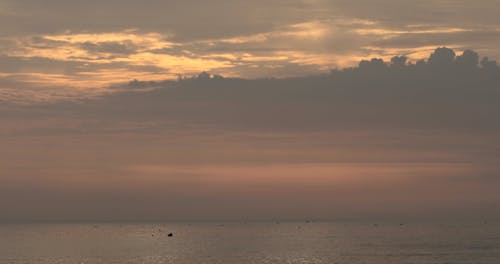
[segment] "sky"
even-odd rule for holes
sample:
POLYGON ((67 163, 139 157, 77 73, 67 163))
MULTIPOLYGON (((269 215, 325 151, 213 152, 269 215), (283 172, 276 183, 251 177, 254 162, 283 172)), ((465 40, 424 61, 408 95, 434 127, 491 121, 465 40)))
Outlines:
POLYGON ((2 80, 2 92, 17 98, 29 98, 31 90, 44 88, 61 96, 64 89, 67 96, 88 96, 105 92, 110 83, 122 82, 134 79, 145 80, 175 79, 179 75, 192 75, 207 71, 225 76, 249 78, 302 76, 355 65, 362 59, 374 57, 390 58, 395 55, 406 55, 414 60, 426 57, 436 46, 448 46, 459 50, 473 49, 493 59, 499 59, 500 29, 498 0, 424 0, 420 1, 370 0, 350 1, 302 0, 212 1, 208 4, 201 1, 113 0, 102 1, 24 0, 1 0, 0 5, 0 76, 2 80), (26 91, 20 95, 19 87, 26 91))
POLYGON ((286 220, 331 219, 500 218, 496 209, 500 206, 500 159, 500 69, 495 61, 500 61, 500 4, 498 0, 347 1, 305 0, 205 1, 53 0, 0 0, 0 221, 286 220))

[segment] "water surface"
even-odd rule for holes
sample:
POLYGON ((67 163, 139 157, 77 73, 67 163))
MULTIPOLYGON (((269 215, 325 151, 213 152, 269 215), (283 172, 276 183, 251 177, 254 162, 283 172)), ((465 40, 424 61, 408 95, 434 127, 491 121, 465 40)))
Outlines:
POLYGON ((227 264, 250 263, 500 263, 500 224, 479 222, 457 223, 414 223, 302 222, 262 223, 184 223, 106 224, 97 223, 79 224, 0 224, 0 263, 183 263, 216 263, 227 264), (174 237, 167 237, 170 232, 174 233, 174 237))

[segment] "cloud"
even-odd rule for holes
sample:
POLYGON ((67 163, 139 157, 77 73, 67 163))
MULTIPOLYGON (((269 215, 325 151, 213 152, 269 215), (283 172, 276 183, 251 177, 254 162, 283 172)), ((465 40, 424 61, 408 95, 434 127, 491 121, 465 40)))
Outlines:
POLYGON ((121 30, 125 28, 138 28, 145 31, 153 31, 165 34, 173 32, 179 40, 194 40, 205 39, 214 37, 219 38, 245 33, 255 33, 269 28, 277 21, 281 24, 287 24, 301 19, 296 17, 299 13, 302 1, 285 1, 281 0, 242 2, 213 1, 208 5, 202 5, 196 0, 165 2, 154 0, 150 0, 139 3, 134 1, 118 1, 114 0, 104 2, 98 1, 74 2, 70 3, 57 0, 43 2, 29 1, 24 2, 12 1, 4 1, 4 9, 17 16, 8 18, 13 26, 9 27, 9 31, 51 34, 68 30, 74 30, 80 32, 86 30, 97 33, 121 30), (27 16, 36 17, 36 20, 29 20, 25 23, 14 24, 27 16))
MULTIPOLYGON (((430 56, 428 62, 416 62, 390 64, 380 59, 363 61, 355 68, 334 71, 330 74, 298 78, 248 80, 236 79, 191 78, 159 84, 165 88, 144 93, 118 94, 110 97, 114 101, 124 100, 128 112, 132 115, 138 113, 137 118, 149 118, 141 115, 150 110, 171 121, 220 127, 244 127, 248 129, 285 129, 314 130, 342 128, 377 127, 455 129, 468 129, 472 127, 482 131, 498 130, 500 126, 490 114, 498 110, 497 99, 500 94, 496 88, 498 84, 498 69, 493 62, 491 67, 481 67, 478 54, 472 51, 466 51, 457 56, 453 50, 446 48, 438 48, 430 56)), ((120 113, 122 108, 114 104, 108 105, 103 101, 102 107, 108 108, 112 112, 120 113)), ((397 57, 394 62, 400 61, 405 57, 397 57)))
MULTIPOLYGON (((500 200, 498 193, 499 131, 500 69, 493 60, 483 59, 473 51, 457 51, 440 47, 427 56, 429 60, 416 62, 399 55, 390 62, 380 59, 363 60, 358 66, 306 77, 253 79, 226 78, 215 74, 203 73, 193 77, 183 76, 178 80, 148 81, 122 79, 125 84, 113 86, 111 93, 82 100, 49 100, 43 103, 16 104, 0 103, 0 138, 1 150, 0 201, 15 201, 16 205, 0 202, 1 220, 45 220, 49 219, 96 220, 237 219, 243 215, 256 219, 313 217, 327 219, 342 217, 361 218, 388 216, 434 217, 440 215, 463 217, 475 212, 494 217, 500 200), (165 208, 170 214, 159 212, 155 207, 165 208), (209 204, 211 211, 204 211, 209 204)), ((53 94, 39 93, 33 86, 28 94, 38 101, 47 100, 36 96, 56 97, 66 95, 59 90, 53 94)))
POLYGON ((84 49, 92 53, 104 53, 122 55, 132 54, 136 52, 137 52, 137 47, 134 47, 133 44, 129 43, 111 42, 95 43, 89 42, 85 42, 80 46, 84 49))
MULTIPOLYGON (((411 60, 404 56, 392 57, 392 64, 386 59, 362 60, 358 67, 336 70, 328 74, 278 79, 260 79, 250 80, 234 78, 215 78, 200 76, 194 78, 186 77, 177 81, 137 81, 129 83, 128 79, 122 80, 124 86, 116 85, 111 89, 100 90, 106 95, 99 99, 86 102, 81 114, 101 108, 103 118, 121 118, 122 113, 127 112, 130 118, 153 121, 167 120, 173 123, 233 128, 242 127, 249 129, 285 129, 314 130, 341 128, 378 127, 456 129, 466 129, 473 127, 483 131, 498 130, 500 126, 490 114, 498 110, 497 98, 500 94, 497 88, 499 67, 492 60, 480 58, 476 52, 468 50, 458 54, 450 48, 439 48, 431 53, 427 61, 411 60), (148 91, 134 92, 129 90, 143 87, 148 91), (121 93, 122 89, 130 92, 121 93)), ((260 59, 252 62, 273 72, 300 72, 304 67, 294 68, 295 64, 277 65, 275 69, 267 59, 263 65, 260 59)), ((113 69, 103 69, 96 74, 104 75, 103 80, 109 79, 106 74, 116 76, 129 74, 127 69, 120 73, 113 69)), ((164 67, 181 67, 182 61, 177 62, 176 58, 163 55, 152 59, 164 58, 169 64, 164 67)), ((44 75, 38 78, 64 78, 60 76, 44 75)), ((308 72, 317 73, 313 65, 308 72)), ((194 71, 203 67, 189 69, 194 71)))
MULTIPOLYGON (((389 57, 403 52, 413 59, 422 59, 430 47, 445 46, 463 49, 474 48, 493 59, 498 59, 498 9, 494 1, 483 1, 479 4, 462 1, 451 1, 429 0, 403 4, 392 0, 352 2, 346 1, 301 0, 285 1, 281 0, 242 2, 215 1, 208 5, 200 5, 198 1, 166 2, 151 0, 141 3, 114 0, 103 3, 97 1, 75 2, 69 3, 57 0, 42 2, 29 0, 21 1, 3 1, 1 19, 2 31, 0 53, 4 56, 17 57, 27 61, 43 58, 61 62, 60 70, 51 74, 73 74, 76 68, 65 68, 65 62, 82 62, 84 66, 77 68, 86 77, 84 81, 76 75, 66 77, 68 87, 74 82, 102 86, 107 75, 109 84, 116 82, 116 76, 108 74, 98 74, 105 63, 108 71, 125 72, 123 67, 131 69, 139 65, 143 69, 135 73, 128 71, 132 78, 150 76, 152 81, 162 78, 175 78, 179 74, 194 74, 204 70, 228 76, 248 78, 298 76, 338 68, 353 66, 361 59, 372 57, 389 57), (159 74, 157 70, 162 68, 169 73, 159 74), (153 70, 147 74, 143 71, 148 67, 153 70), (93 83, 91 77, 96 76, 93 83)), ((35 75, 46 73, 43 66, 31 70, 35 75)), ((50 83, 40 83, 41 87, 54 85, 50 83)), ((0 72, 8 73, 0 67, 0 72)))

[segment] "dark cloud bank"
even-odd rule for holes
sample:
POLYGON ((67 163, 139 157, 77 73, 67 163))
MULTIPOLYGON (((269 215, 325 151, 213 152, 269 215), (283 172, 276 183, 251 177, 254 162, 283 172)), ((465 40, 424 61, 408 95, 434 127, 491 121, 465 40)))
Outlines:
POLYGON ((133 81, 126 85, 114 88, 124 91, 77 104, 67 103, 44 106, 44 114, 62 108, 68 113, 108 120, 153 121, 193 125, 262 130, 313 130, 359 128, 420 128, 474 130, 489 132, 498 131, 500 124, 496 117, 500 112, 500 69, 495 62, 481 57, 470 49, 459 55, 447 48, 439 48, 426 60, 410 63, 404 56, 392 58, 390 62, 377 59, 360 62, 358 67, 333 71, 328 74, 300 78, 247 80, 227 78, 203 73, 196 77, 182 78, 176 81, 154 82, 133 81))

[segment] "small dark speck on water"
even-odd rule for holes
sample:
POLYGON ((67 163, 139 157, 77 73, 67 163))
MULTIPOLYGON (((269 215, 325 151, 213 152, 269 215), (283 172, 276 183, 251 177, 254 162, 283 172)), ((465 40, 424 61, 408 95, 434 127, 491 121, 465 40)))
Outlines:
POLYGON ((169 233, 168 236, 169 237, 173 237, 173 233, 169 233))

